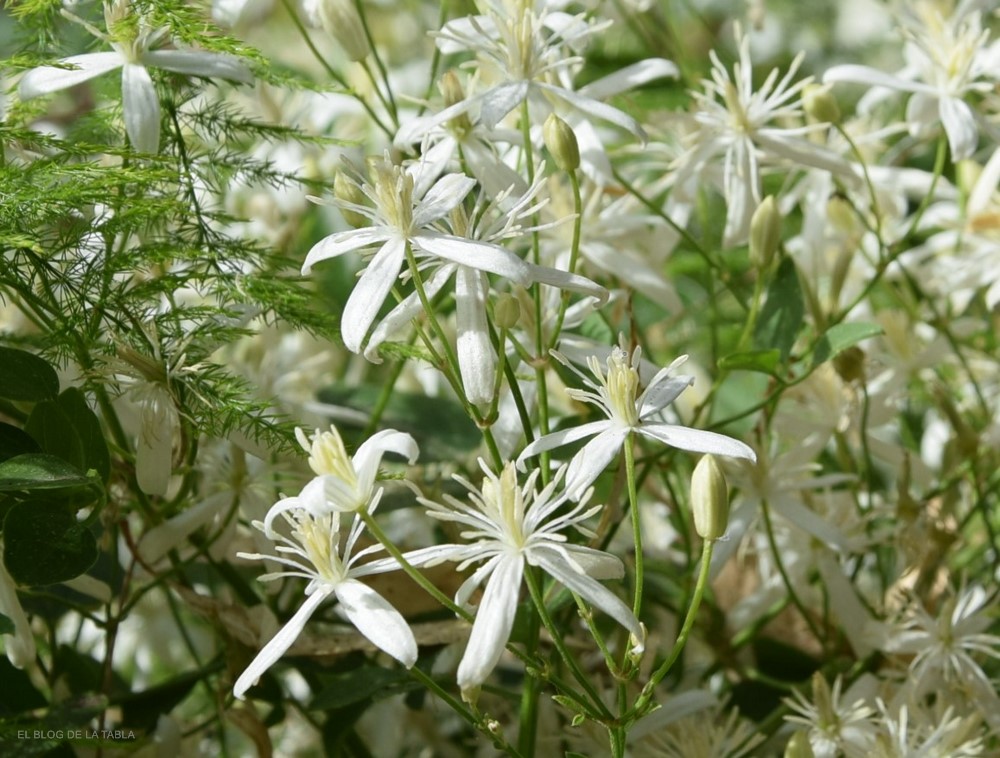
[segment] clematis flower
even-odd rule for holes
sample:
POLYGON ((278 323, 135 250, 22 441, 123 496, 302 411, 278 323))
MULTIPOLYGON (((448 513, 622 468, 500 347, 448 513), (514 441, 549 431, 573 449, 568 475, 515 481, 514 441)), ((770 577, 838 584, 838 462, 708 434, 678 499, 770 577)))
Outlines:
POLYGON ((465 694, 483 683, 497 664, 511 633, 525 566, 539 567, 577 595, 611 616, 634 636, 640 653, 645 632, 629 608, 597 580, 623 577, 625 568, 617 557, 594 549, 568 543, 564 532, 571 527, 590 535, 582 524, 602 507, 587 508, 583 497, 580 503, 564 508, 569 500, 565 492, 558 494, 565 472, 564 466, 540 492, 535 489, 538 472, 534 472, 522 486, 518 484, 514 463, 508 463, 498 475, 480 460, 485 476, 481 489, 458 476, 453 477, 469 491, 470 504, 445 494, 445 505, 420 498, 432 517, 469 527, 460 535, 471 543, 442 545, 414 551, 408 557, 414 564, 431 565, 445 561, 459 561, 458 571, 473 563, 483 563, 457 591, 455 602, 464 606, 476 589, 486 583, 466 650, 456 674, 459 686, 465 694))
POLYGON ((341 548, 340 543, 340 516, 337 512, 314 517, 305 507, 290 508, 286 501, 281 501, 270 510, 264 522, 253 523, 267 538, 279 543, 276 555, 238 553, 241 558, 278 562, 288 569, 261 576, 261 582, 287 577, 301 577, 309 580, 305 590, 306 600, 279 632, 268 642, 234 684, 234 696, 241 700, 249 688, 291 647, 309 620, 326 598, 334 597, 338 602, 337 609, 365 638, 408 668, 414 664, 418 654, 416 641, 404 618, 386 599, 358 579, 399 568, 395 559, 374 560, 358 565, 358 561, 382 550, 381 544, 353 552, 364 524, 357 514, 341 548), (279 514, 291 528, 291 537, 286 537, 273 529, 273 522, 279 514))
POLYGON ((82 54, 59 60, 64 67, 42 66, 27 72, 20 81, 19 91, 23 100, 69 88, 116 69, 122 68, 122 98, 126 132, 133 148, 139 152, 154 153, 159 149, 160 117, 159 100, 148 67, 160 68, 177 73, 208 78, 223 78, 245 83, 252 82, 252 75, 245 64, 234 56, 198 50, 154 49, 170 35, 167 28, 150 29, 141 18, 136 26, 131 18, 129 0, 116 0, 105 4, 105 17, 108 35, 81 21, 89 31, 113 47, 115 51, 82 54))
POLYGON ((419 451, 415 440, 408 434, 394 430, 381 430, 361 444, 353 457, 349 456, 337 429, 332 424, 328 432, 316 431, 310 440, 301 429, 296 429, 297 440, 309 455, 309 465, 317 476, 305 487, 297 498, 288 498, 274 507, 279 510, 303 507, 314 516, 319 517, 332 512, 354 512, 362 510, 374 511, 384 491, 375 484, 383 454, 392 453, 403 456, 412 464, 416 461, 419 451))
POLYGON ((950 17, 946 17, 940 6, 929 3, 915 3, 903 17, 903 32, 907 40, 904 53, 907 64, 898 74, 889 74, 867 66, 852 64, 835 66, 824 73, 824 82, 849 82, 870 85, 878 92, 886 89, 912 93, 907 104, 906 119, 912 133, 917 134, 941 123, 948 138, 952 159, 956 161, 971 157, 977 145, 979 130, 975 113, 965 100, 970 94, 992 92, 997 79, 1000 60, 1000 40, 990 41, 990 31, 983 28, 978 3, 959 3, 950 17))
POLYGON ((527 446, 518 458, 518 466, 523 468, 526 458, 590 437, 594 437, 570 461, 567 476, 567 490, 574 499, 580 497, 619 452, 631 433, 635 433, 682 450, 756 460, 755 452, 745 444, 725 435, 657 421, 657 416, 695 381, 691 376, 673 376, 673 372, 687 359, 685 355, 658 372, 640 394, 639 371, 642 350, 637 347, 630 357, 623 345, 613 349, 603 371, 596 356, 591 356, 587 362, 596 382, 571 365, 563 356, 553 351, 553 355, 580 377, 588 389, 567 389, 573 399, 598 406, 608 416, 607 420, 592 422, 543 436, 527 446))

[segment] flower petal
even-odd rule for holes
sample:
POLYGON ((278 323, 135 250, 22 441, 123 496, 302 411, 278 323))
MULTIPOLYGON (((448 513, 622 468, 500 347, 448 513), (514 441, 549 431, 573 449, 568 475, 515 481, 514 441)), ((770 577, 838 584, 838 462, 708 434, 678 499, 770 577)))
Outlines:
POLYGON ((68 57, 61 59, 60 63, 76 66, 75 70, 45 66, 30 70, 21 79, 19 85, 20 97, 25 100, 71 87, 89 80, 124 65, 124 58, 118 52, 99 52, 68 57))
POLYGON ((978 130, 974 113, 970 107, 962 100, 951 97, 941 97, 939 103, 939 112, 943 126, 948 137, 952 160, 956 161, 972 157, 978 142, 978 130))
POLYGON ((579 95, 598 100, 603 100, 654 80, 662 78, 675 78, 679 76, 679 68, 672 62, 666 59, 652 58, 641 61, 618 70, 614 73, 591 82, 578 90, 579 95))
POLYGON ((505 557, 499 562, 491 575, 478 610, 468 644, 457 672, 457 682, 462 691, 477 687, 485 681, 498 662, 509 638, 514 620, 523 572, 523 560, 519 555, 505 557))
POLYGON ((353 352, 360 353, 363 340, 388 294, 397 281, 404 259, 405 241, 399 237, 387 241, 370 262, 352 292, 344 309, 341 321, 341 333, 346 347, 353 352))
POLYGON ((365 228, 348 230, 332 234, 324 238, 314 245, 309 252, 302 267, 302 274, 307 275, 316 263, 352 251, 384 242, 390 238, 390 233, 383 229, 377 228, 365 228))
POLYGON ((534 85, 544 90, 550 95, 566 102, 575 108, 589 115, 616 125, 632 133, 645 144, 648 137, 639 122, 624 112, 607 104, 594 99, 566 89, 546 84, 538 83, 534 85))
MULTIPOLYGON (((419 294, 414 291, 400 302, 384 317, 380 321, 370 336, 364 352, 366 359, 374 363, 381 363, 381 358, 378 352, 378 347, 387 340, 392 338, 424 310, 419 294)), ((457 268, 456 264, 449 263, 438 267, 429 279, 424 282, 424 290, 428 300, 433 300, 457 268)))
POLYGON ((257 682, 262 674, 280 658, 296 640, 307 622, 332 589, 325 585, 309 596, 292 617, 264 647, 237 680, 233 687, 234 696, 238 699, 243 699, 245 692, 257 682))
POLYGON ((509 113, 527 97, 529 90, 529 81, 517 81, 498 85, 487 92, 475 98, 481 100, 480 120, 488 129, 492 129, 509 113))
POLYGON ((349 578, 337 585, 335 591, 340 604, 340 609, 361 634, 381 650, 387 653, 408 668, 412 667, 418 656, 417 644, 410 628, 400 613, 380 595, 376 591, 359 581, 349 578))
POLYGON ((517 467, 523 472, 525 459, 546 451, 599 434, 611 428, 612 422, 608 420, 603 420, 585 424, 551 433, 535 440, 522 451, 517 460, 517 467))
POLYGON ((419 455, 419 449, 413 437, 409 434, 390 429, 385 429, 373 435, 360 445, 352 459, 353 466, 357 475, 359 492, 367 492, 373 487, 383 455, 388 452, 395 453, 407 459, 409 464, 414 464, 419 455))
POLYGON ((574 500, 580 499, 588 487, 597 479, 620 450, 629 428, 617 426, 611 426, 585 445, 571 460, 567 470, 566 481, 567 491, 574 500))
POLYGON ((460 265, 456 273, 456 348, 463 388, 469 401, 475 405, 482 405, 490 402, 493 396, 496 367, 495 351, 489 336, 486 309, 488 281, 483 272, 460 265))
POLYGON ((146 68, 137 64, 127 63, 123 66, 122 77, 122 95, 125 126, 132 148, 137 151, 147 153, 156 153, 159 149, 160 119, 160 105, 154 85, 146 68))
POLYGON ((536 265, 529 262, 530 278, 531 283, 540 283, 557 288, 575 292, 595 298, 600 306, 606 303, 609 296, 607 289, 582 276, 558 269, 549 267, 536 265))
POLYGON ((515 254, 497 245, 489 243, 428 231, 424 231, 410 238, 414 246, 425 252, 462 265, 501 276, 521 285, 530 284, 530 266, 515 254))
POLYGON ((685 390, 694 384, 695 377, 686 375, 666 378, 657 377, 649 385, 640 397, 638 403, 640 407, 639 415, 641 419, 659 412, 677 398, 685 390))
POLYGON ((453 209, 459 205, 475 184, 476 180, 463 174, 453 173, 444 176, 434 183, 422 200, 418 202, 413 214, 412 222, 415 228, 422 228, 450 213, 453 209))
POLYGON ((885 87, 889 89, 916 92, 934 93, 934 89, 928 85, 904 79, 867 66, 851 64, 833 66, 824 73, 822 79, 824 83, 846 82, 885 87))
POLYGON ((635 429, 638 433, 673 447, 693 452, 708 453, 746 459, 756 463, 756 454, 751 448, 742 442, 722 434, 675 425, 661 424, 644 424, 635 429))
POLYGON ((623 601, 596 580, 585 574, 579 573, 561 558, 548 552, 542 553, 531 551, 529 562, 535 557, 539 566, 573 592, 592 605, 607 613, 631 633, 641 643, 644 639, 644 633, 636 617, 623 601))
POLYGON ((147 66, 156 67, 178 73, 207 78, 219 78, 248 83, 253 82, 253 76, 250 70, 240 58, 224 54, 193 50, 154 50, 144 52, 141 56, 141 63, 147 66))

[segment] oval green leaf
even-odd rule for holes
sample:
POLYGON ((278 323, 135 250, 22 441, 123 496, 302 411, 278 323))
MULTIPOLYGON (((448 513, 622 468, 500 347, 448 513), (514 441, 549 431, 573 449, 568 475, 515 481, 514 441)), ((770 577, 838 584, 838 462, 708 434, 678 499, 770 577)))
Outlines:
POLYGON ((0 491, 21 491, 59 489, 84 485, 90 482, 86 476, 70 464, 55 456, 40 453, 19 455, 0 463, 0 491))
POLYGON ((78 522, 69 508, 60 503, 41 501, 30 501, 20 503, 11 508, 4 521, 4 562, 12 578, 20 584, 35 586, 54 584, 70 580, 86 572, 98 559, 98 547, 93 534, 82 524, 78 522))
POLYGON ((0 397, 16 401, 30 401, 35 402, 56 397, 59 391, 59 381, 55 369, 43 359, 29 352, 14 348, 0 347, 0 366, 4 367, 0 375, 0 397))

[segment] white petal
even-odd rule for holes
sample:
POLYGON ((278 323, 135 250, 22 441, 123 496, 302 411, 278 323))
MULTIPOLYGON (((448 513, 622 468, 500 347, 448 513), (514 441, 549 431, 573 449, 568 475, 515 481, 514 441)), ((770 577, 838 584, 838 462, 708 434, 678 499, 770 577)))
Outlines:
POLYGON ((808 508, 789 498, 777 498, 770 505, 774 511, 789 521, 831 547, 842 550, 847 550, 848 543, 841 531, 808 508))
POLYGON ((492 129, 509 113, 525 99, 529 90, 529 83, 525 81, 520 81, 502 84, 495 87, 477 98, 481 100, 482 104, 480 112, 480 119, 487 128, 492 129))
POLYGON ((5 635, 4 645, 8 659, 15 668, 22 669, 32 664, 36 656, 36 647, 31 626, 17 595, 16 586, 12 578, 7 571, 2 559, 2 543, 0 543, 0 611, 14 623, 14 634, 9 636, 5 635))
POLYGON ((132 148, 140 152, 155 153, 159 151, 160 117, 160 106, 155 88, 148 72, 144 66, 128 63, 123 66, 122 77, 122 95, 125 126, 132 148))
POLYGON ((249 69, 241 59, 231 55, 191 50, 157 50, 144 52, 140 59, 144 65, 161 68, 178 73, 208 78, 219 78, 248 83, 253 82, 253 77, 249 69))
POLYGON ((671 403, 685 390, 693 384, 695 380, 693 376, 682 375, 674 377, 654 379, 639 398, 640 411, 639 415, 641 419, 658 412, 671 403))
POLYGON ((832 67, 825 72, 822 78, 824 83, 839 82, 849 82, 884 87, 895 90, 934 93, 933 88, 925 84, 904 79, 888 74, 867 66, 849 64, 832 67))
POLYGON ((644 143, 647 141, 647 134, 636 120, 622 111, 599 101, 565 89, 545 84, 536 84, 539 88, 543 89, 551 95, 563 100, 579 110, 589 115, 616 125, 632 133, 644 143))
POLYGON ((651 81, 662 78, 675 78, 679 76, 679 71, 676 65, 669 60, 653 58, 641 61, 618 70, 614 73, 594 81, 578 90, 579 94, 589 98, 603 100, 609 97, 626 91, 651 81))
POLYGON ((661 424, 643 424, 635 430, 645 436, 673 447, 693 452, 708 453, 746 459, 756 463, 756 454, 751 448, 742 442, 722 434, 675 425, 661 424))
POLYGON ((418 654, 417 645, 411 630, 401 614, 380 595, 368 586, 354 579, 348 579, 337 585, 335 590, 341 610, 362 635, 378 648, 387 653, 408 668, 415 664, 418 654))
POLYGON ((314 245, 308 253, 302 268, 303 275, 309 274, 312 267, 318 262, 369 246, 385 242, 391 235, 381 228, 364 228, 360 229, 343 231, 327 236, 314 245))
POLYGON ((468 644, 457 672, 457 683, 463 691, 481 685, 493 670, 500 658, 510 635, 516 611, 523 570, 523 562, 520 556, 508 556, 496 566, 487 584, 473 627, 468 644))
POLYGON ((517 460, 517 467, 523 472, 525 459, 546 451, 604 432, 612 427, 612 422, 607 420, 589 423, 551 433, 535 440, 522 451, 517 460))
POLYGON ((492 401, 496 366, 494 349, 489 336, 486 309, 488 282, 485 274, 477 270, 462 266, 456 271, 456 348, 463 388, 469 401, 475 405, 482 405, 492 401))
POLYGON ((511 252, 497 245, 428 231, 424 231, 412 237, 411 242, 421 250, 465 266, 496 274, 519 284, 526 285, 530 282, 530 268, 527 263, 511 252))
POLYGON ((145 563, 153 565, 166 555, 168 551, 176 547, 197 529, 206 524, 218 513, 231 504, 232 494, 225 492, 219 492, 205 498, 202 502, 187 508, 180 513, 146 532, 139 543, 138 550, 145 563))
POLYGON ((123 65, 124 59, 118 52, 100 52, 68 57, 60 60, 61 63, 75 65, 76 69, 67 69, 44 66, 30 70, 21 79, 19 85, 19 95, 25 100, 71 87, 89 80, 123 65))
POLYGON ((245 692, 257 682, 262 674, 280 658, 296 640, 311 616, 333 588, 322 587, 309 596, 292 617, 264 647, 234 684, 233 692, 236 699, 243 699, 245 692))
POLYGON ((536 555, 538 565, 565 586, 586 601, 611 616, 625 628, 639 641, 644 640, 644 633, 636 617, 623 601, 596 580, 584 574, 579 573, 558 557, 547 553, 539 555, 533 551, 532 558, 536 555))
POLYGON ((374 483, 383 455, 388 452, 394 453, 406 458, 409 464, 414 464, 419 455, 419 449, 413 437, 409 434, 390 429, 377 432, 360 445, 352 459, 358 480, 359 489, 362 493, 370 490, 374 483))
POLYGON ((971 157, 978 143, 978 130, 974 113, 968 105, 960 99, 949 97, 941 97, 939 104, 939 111, 942 123, 948 137, 952 160, 957 161, 971 157))
POLYGON ((353 290, 343 311, 341 322, 341 333, 346 347, 353 352, 360 353, 363 340, 388 294, 398 279, 404 260, 405 241, 399 238, 388 240, 372 259, 353 290))
POLYGON ((421 201, 417 205, 413 215, 413 225, 417 228, 421 228, 445 216, 458 206, 476 183, 475 179, 466 176, 462 174, 453 173, 440 178, 428 191, 421 201))
POLYGON ((752 216, 757 207, 759 190, 755 182, 757 161, 754 147, 748 138, 739 138, 726 153, 724 173, 724 192, 728 205, 722 245, 729 249, 747 240, 752 216))
POLYGON ((624 565, 621 559, 614 555, 584 546, 568 544, 561 545, 561 549, 566 551, 584 570, 587 575, 597 580, 621 580, 624 576, 624 565))
POLYGON ((609 293, 605 288, 582 276, 554 268, 528 263, 530 270, 530 282, 539 283, 558 288, 575 292, 595 298, 602 305, 608 301, 609 293))
POLYGON ((566 481, 567 491, 574 500, 579 499, 590 485, 596 480, 620 451, 628 429, 623 427, 614 426, 599 434, 584 446, 572 459, 567 470, 566 481))
MULTIPOLYGON (((423 311, 423 306, 419 295, 415 292, 409 295, 396 305, 379 323, 373 331, 365 348, 365 358, 374 363, 381 363, 381 358, 378 353, 378 347, 384 342, 394 337, 407 325, 423 311)), ((438 267, 430 278, 424 282, 424 289, 428 300, 433 300, 456 269, 456 264, 449 263, 438 267)))

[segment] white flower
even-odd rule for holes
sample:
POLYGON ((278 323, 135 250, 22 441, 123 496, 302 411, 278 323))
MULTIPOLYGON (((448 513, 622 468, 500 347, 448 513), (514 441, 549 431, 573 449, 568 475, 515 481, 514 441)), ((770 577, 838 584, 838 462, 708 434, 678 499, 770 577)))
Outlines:
POLYGON ((585 502, 567 507, 567 494, 555 495, 565 473, 563 468, 541 492, 535 491, 536 471, 519 488, 514 464, 508 463, 497 476, 480 460, 485 477, 480 490, 458 476, 454 477, 469 490, 471 505, 445 495, 446 505, 421 499, 432 517, 469 527, 460 535, 473 542, 432 547, 410 553, 412 562, 428 565, 447 560, 460 561, 459 570, 472 563, 483 562, 456 593, 456 602, 463 606, 479 586, 487 582, 466 650, 458 670, 458 684, 464 692, 483 683, 498 662, 511 632, 525 566, 537 566, 578 595, 614 618, 632 634, 641 650, 645 632, 627 606, 597 579, 622 578, 625 569, 619 559, 604 552, 568 543, 564 532, 572 526, 589 534, 581 525, 602 507, 585 508, 585 502))
MULTIPOLYGON (((160 68, 177 73, 208 78, 216 77, 247 83, 252 82, 252 75, 244 63, 233 56, 203 51, 155 49, 170 34, 166 28, 150 29, 140 20, 137 33, 129 39, 117 39, 101 32, 88 24, 84 24, 88 30, 112 46, 115 51, 82 54, 59 60, 65 67, 42 66, 27 72, 20 81, 19 91, 22 98, 27 99, 68 88, 122 67, 122 96, 125 127, 132 147, 139 152, 154 153, 159 149, 160 109, 158 97, 147 67, 160 68)), ((124 27, 134 28, 124 22, 129 14, 129 3, 125 0, 116 0, 105 5, 105 18, 109 33, 116 34, 124 27)))
POLYGON ((328 432, 316 431, 310 441, 301 429, 296 429, 297 439, 305 451, 310 454, 308 461, 316 476, 302 491, 298 498, 290 498, 283 502, 290 508, 303 507, 316 518, 331 512, 373 511, 382 495, 383 488, 374 486, 383 455, 389 452, 404 456, 412 465, 420 454, 415 440, 408 434, 393 430, 381 430, 361 444, 353 457, 348 455, 338 430, 332 424, 328 432))
POLYGON ((745 444, 725 435, 657 421, 658 415, 695 381, 691 376, 672 376, 673 372, 687 357, 682 357, 657 373, 640 394, 639 367, 642 349, 636 348, 630 357, 624 347, 615 347, 607 360, 605 373, 595 355, 589 358, 587 364, 597 381, 593 381, 570 364, 558 352, 552 354, 578 375, 589 389, 568 389, 568 395, 577 400, 598 406, 607 416, 607 420, 592 422, 544 436, 529 444, 517 459, 521 468, 525 459, 546 451, 587 438, 594 437, 572 458, 567 475, 567 490, 574 498, 579 497, 602 472, 621 449, 632 432, 674 447, 690 451, 756 460, 755 452, 745 444))
POLYGON ((936 708, 937 714, 917 706, 901 705, 895 718, 880 698, 876 703, 881 714, 883 732, 879 734, 870 758, 973 758, 984 755, 983 739, 975 734, 981 730, 981 720, 976 713, 963 717, 955 715, 953 707, 936 708))
POLYGON ((14 667, 22 669, 31 664, 36 656, 36 646, 30 623, 18 598, 16 585, 6 569, 3 560, 3 543, 0 539, 0 612, 14 624, 13 634, 4 635, 4 645, 8 659, 14 667))
POLYGON ((362 344, 383 303, 400 276, 409 246, 415 257, 444 259, 475 271, 493 273, 521 284, 530 283, 531 268, 528 263, 501 247, 431 230, 430 225, 446 216, 460 204, 475 184, 475 180, 458 173, 447 174, 436 181, 437 169, 433 164, 420 161, 405 168, 392 164, 387 156, 373 164, 373 182, 369 183, 356 176, 350 178, 372 203, 373 207, 340 202, 342 206, 370 218, 373 226, 335 233, 318 242, 308 253, 303 268, 304 275, 318 262, 353 251, 379 246, 360 278, 345 306, 341 321, 341 332, 346 346, 354 353, 361 352, 362 344))
POLYGON ((831 151, 806 139, 811 132, 828 128, 825 124, 794 127, 784 126, 789 121, 802 121, 801 90, 812 81, 810 76, 792 84, 803 57, 800 53, 780 80, 778 70, 774 69, 756 92, 753 87, 749 39, 738 30, 739 62, 734 64, 732 77, 713 50, 710 54, 713 64, 711 81, 704 81, 705 92, 693 92, 697 107, 693 117, 698 129, 688 135, 689 148, 677 161, 676 188, 696 187, 690 178, 715 171, 712 163, 722 158, 722 185, 728 208, 723 243, 727 248, 739 244, 747 239, 751 217, 762 199, 761 178, 761 162, 767 160, 823 169, 850 179, 857 179, 850 164, 831 151))
POLYGON ((896 76, 866 66, 851 64, 832 67, 823 75, 824 82, 852 82, 913 93, 907 105, 906 119, 912 133, 920 133, 940 121, 947 135, 953 161, 971 157, 978 141, 978 128, 975 113, 963 99, 971 93, 989 93, 995 84, 984 79, 997 80, 1000 69, 1000 40, 989 43, 990 31, 982 28, 980 13, 974 2, 961 2, 950 18, 943 16, 940 5, 932 3, 914 3, 909 13, 903 17, 903 32, 907 39, 904 52, 908 65, 896 76))
POLYGON ((356 565, 359 560, 383 549, 380 544, 353 552, 363 528, 363 523, 357 515, 341 549, 340 543, 340 515, 334 512, 314 518, 304 507, 291 507, 286 500, 278 503, 270 510, 264 522, 253 522, 268 538, 281 543, 276 549, 281 555, 239 553, 242 558, 273 561, 283 565, 289 569, 262 576, 261 582, 286 577, 301 577, 309 580, 305 590, 306 600, 285 625, 264 647, 234 684, 234 695, 239 699, 293 644, 312 615, 326 598, 333 596, 338 600, 338 610, 373 644, 409 668, 415 663, 418 654, 416 642, 406 621, 381 595, 358 579, 363 577, 396 569, 399 564, 393 559, 383 559, 356 565), (291 537, 286 537, 273 530, 273 520, 280 514, 291 527, 291 537))
POLYGON ((809 741, 816 758, 835 758, 842 755, 848 758, 869 758, 874 743, 876 729, 872 719, 875 711, 864 704, 863 698, 855 700, 849 705, 844 705, 841 700, 841 678, 836 678, 832 690, 820 673, 816 672, 812 679, 813 696, 811 701, 800 691, 796 690, 793 697, 784 701, 798 715, 786 716, 787 721, 804 725, 810 728, 809 741))

